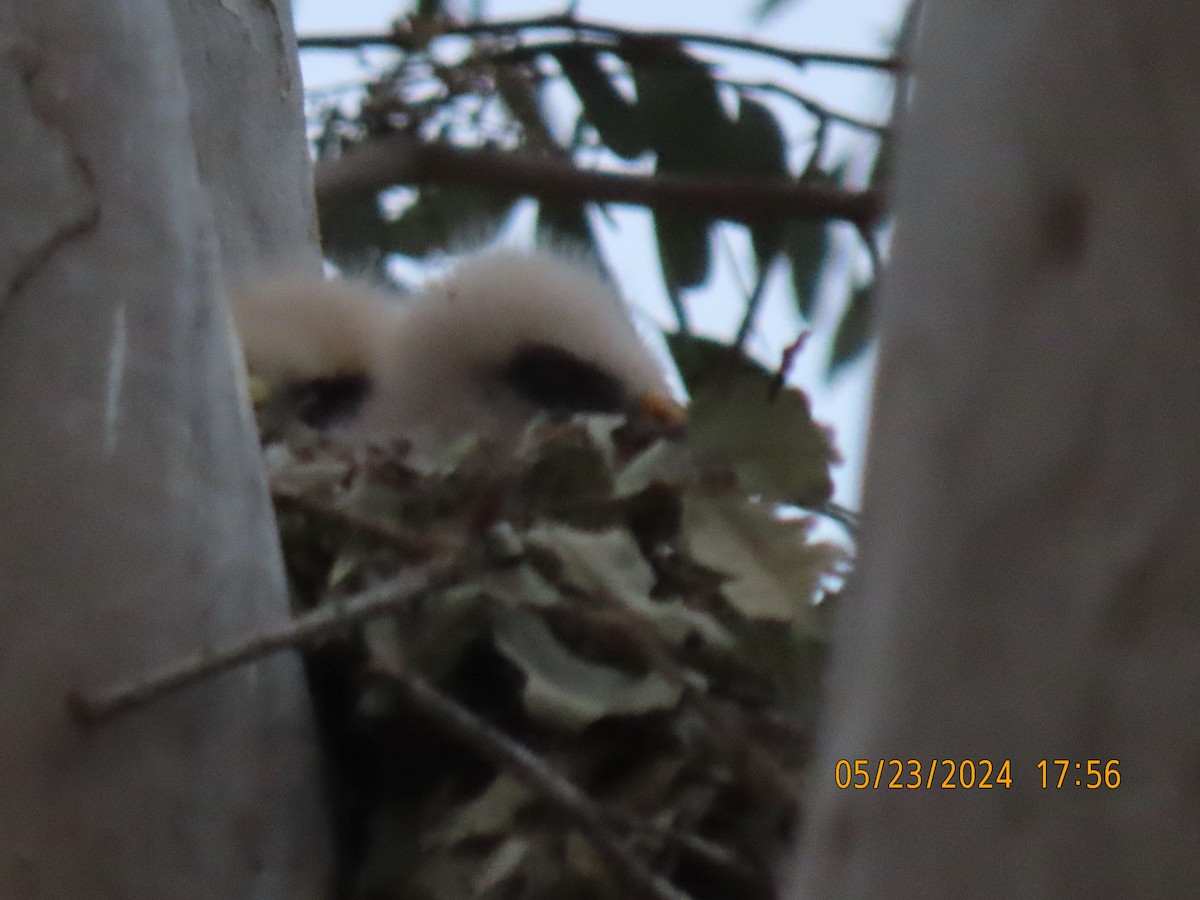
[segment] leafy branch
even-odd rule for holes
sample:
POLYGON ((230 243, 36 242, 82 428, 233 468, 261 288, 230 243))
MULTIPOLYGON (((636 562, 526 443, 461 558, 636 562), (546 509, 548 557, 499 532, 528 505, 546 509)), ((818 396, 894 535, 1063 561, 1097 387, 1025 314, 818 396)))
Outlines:
POLYGON ((689 44, 751 53, 778 59, 799 67, 815 64, 853 67, 885 72, 899 72, 899 62, 896 58, 813 50, 802 50, 768 42, 701 31, 679 30, 640 30, 566 14, 553 14, 547 16, 463 23, 440 20, 426 27, 414 27, 411 21, 399 23, 390 34, 370 33, 334 35, 306 35, 298 38, 300 49, 361 50, 370 47, 394 47, 401 50, 420 49, 431 40, 444 36, 486 36, 499 37, 546 30, 565 31, 610 43, 689 44))

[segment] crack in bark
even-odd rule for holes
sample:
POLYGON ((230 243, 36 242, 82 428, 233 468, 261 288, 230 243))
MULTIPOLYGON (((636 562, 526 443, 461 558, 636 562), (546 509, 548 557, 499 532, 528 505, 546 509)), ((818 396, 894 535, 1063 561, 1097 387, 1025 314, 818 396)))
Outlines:
POLYGON ((61 249, 92 231, 101 221, 101 209, 97 199, 96 181, 90 166, 67 129, 52 115, 40 98, 35 81, 43 68, 41 55, 30 45, 20 45, 11 49, 9 55, 22 85, 30 116, 45 128, 48 132, 61 140, 91 202, 80 214, 61 224, 40 244, 19 255, 16 270, 0 295, 0 325, 13 303, 31 281, 44 270, 61 249))

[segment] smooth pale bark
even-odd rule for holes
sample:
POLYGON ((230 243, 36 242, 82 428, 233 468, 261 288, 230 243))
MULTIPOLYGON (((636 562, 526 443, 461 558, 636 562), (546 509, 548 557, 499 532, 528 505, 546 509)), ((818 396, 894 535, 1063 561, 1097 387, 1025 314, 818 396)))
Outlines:
POLYGON ((893 263, 880 312, 882 337, 859 569, 840 621, 832 689, 794 898, 899 897, 1162 897, 1191 895, 1200 879, 1200 489, 1200 7, 1191 2, 1135 2, 930 0, 899 171, 893 263), (1012 789, 839 790, 833 781, 837 759, 878 759, 1011 759, 1012 789), (1078 788, 1073 767, 1062 790, 1041 790, 1039 759, 1119 759, 1122 782, 1115 790, 1078 788))
POLYGON ((286 617, 286 601, 274 531, 222 296, 224 282, 284 258, 317 267, 309 173, 304 150, 294 43, 287 0, 275 3, 8 1, 0 9, 0 390, 0 897, 28 900, 215 900, 320 898, 326 886, 328 842, 310 715, 297 659, 281 659, 238 670, 84 734, 63 709, 67 691, 101 686, 163 665, 190 650, 286 617))

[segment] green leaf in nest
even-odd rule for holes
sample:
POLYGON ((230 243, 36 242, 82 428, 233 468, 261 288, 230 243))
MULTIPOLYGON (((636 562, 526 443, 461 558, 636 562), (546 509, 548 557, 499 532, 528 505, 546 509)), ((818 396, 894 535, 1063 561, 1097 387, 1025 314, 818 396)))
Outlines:
POLYGON ((522 696, 526 711, 537 720, 570 731, 577 731, 606 716, 639 715, 670 709, 677 705, 682 695, 682 687, 669 681, 657 672, 635 675, 610 667, 588 662, 572 653, 536 615, 514 611, 496 624, 496 644, 501 653, 525 675, 522 696))
POLYGON ((813 601, 823 577, 832 573, 845 554, 833 544, 807 542, 807 533, 810 523, 807 519, 784 521, 775 516, 769 506, 736 497, 687 497, 684 501, 683 521, 685 538, 693 559, 730 577, 721 591, 734 607, 748 619, 790 622, 803 633, 817 635, 818 622, 813 601))
POLYGON ((613 488, 615 495, 621 498, 628 498, 641 492, 655 484, 670 485, 684 485, 693 478, 693 464, 690 451, 685 442, 673 440, 659 440, 652 444, 632 459, 617 476, 613 488))
POLYGON ((442 677, 456 666, 468 648, 478 639, 488 633, 492 623, 484 600, 484 593, 476 584, 466 583, 443 590, 421 602, 405 614, 398 634, 403 640, 404 659, 431 677, 442 677))
POLYGON ((673 645, 679 645, 692 636, 698 636, 707 644, 718 647, 730 647, 734 642, 732 636, 708 614, 688 607, 678 601, 661 601, 650 598, 655 582, 655 575, 641 553, 632 535, 623 530, 615 529, 594 533, 555 524, 543 523, 530 530, 526 539, 555 554, 562 564, 562 580, 577 590, 620 604, 657 628, 662 639, 673 645))
POLYGON ((742 489, 771 501, 810 507, 824 503, 833 493, 829 467, 840 460, 826 430, 813 421, 806 395, 793 388, 776 389, 776 376, 734 348, 712 340, 676 333, 666 338, 691 397, 688 412, 688 441, 699 454, 731 466, 742 489))
POLYGON ((521 478, 520 493, 526 507, 535 515, 568 519, 582 525, 599 525, 604 523, 611 487, 610 463, 603 448, 584 422, 570 422, 560 426, 550 425, 535 429, 536 436, 532 447, 525 448, 533 454, 533 461, 521 478))

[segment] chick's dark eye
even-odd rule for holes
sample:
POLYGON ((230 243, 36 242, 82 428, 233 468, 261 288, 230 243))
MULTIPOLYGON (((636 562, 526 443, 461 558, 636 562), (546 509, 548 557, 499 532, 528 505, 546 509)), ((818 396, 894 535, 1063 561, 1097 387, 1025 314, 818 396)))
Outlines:
POLYGON ((315 379, 293 385, 289 390, 289 399, 297 418, 308 426, 318 429, 324 429, 354 418, 371 392, 371 382, 368 376, 362 373, 344 373, 315 379))
POLYGON ((522 397, 537 406, 554 412, 620 412, 625 408, 627 398, 620 381, 606 370, 559 347, 545 344, 532 344, 520 347, 501 371, 501 380, 522 397))

